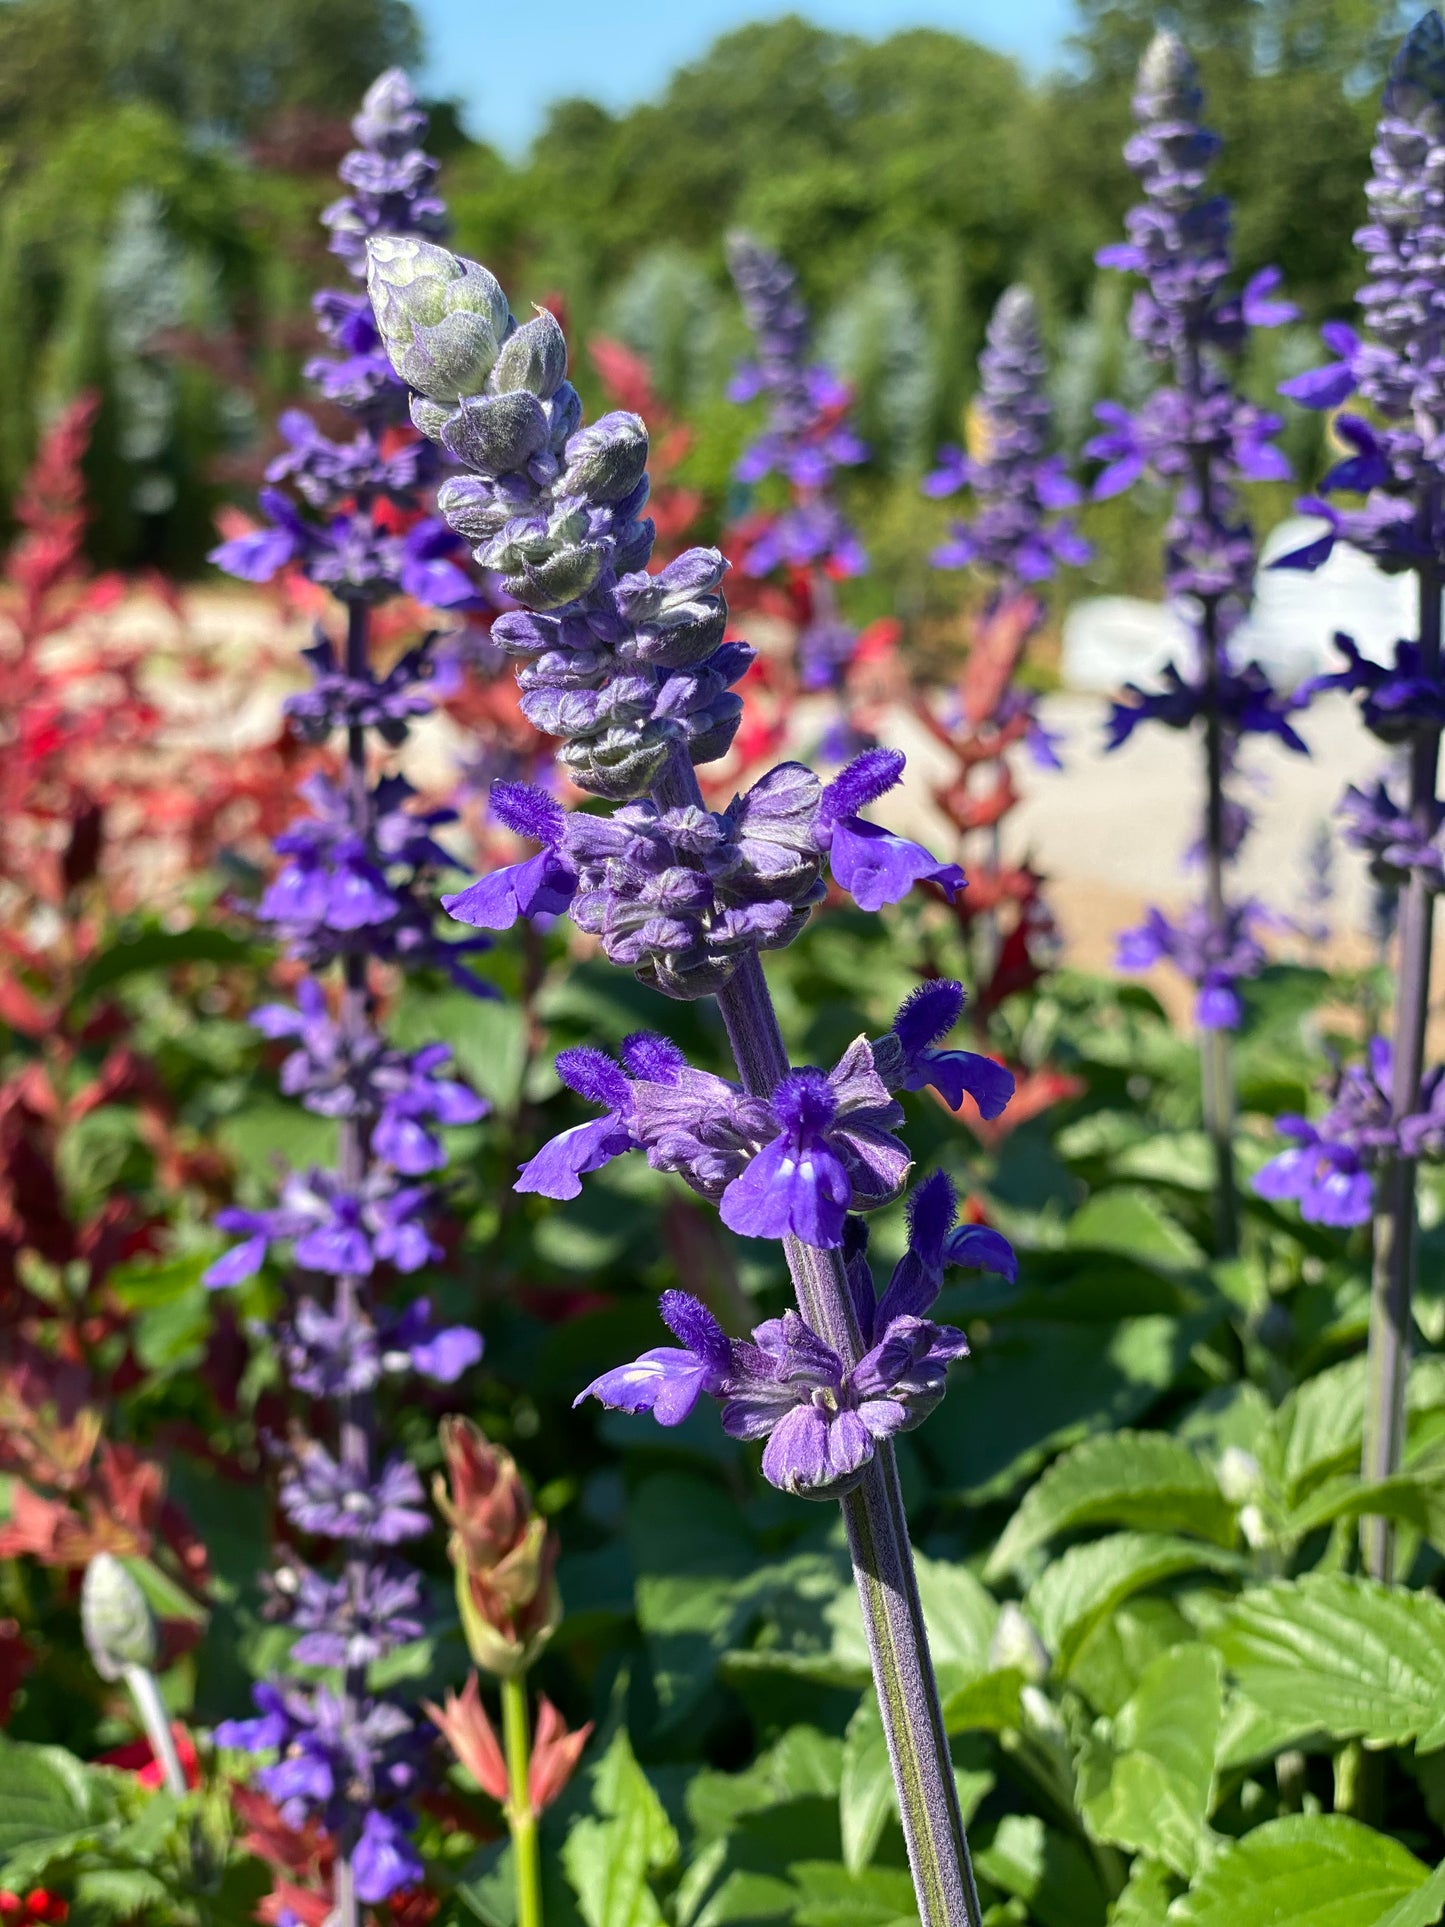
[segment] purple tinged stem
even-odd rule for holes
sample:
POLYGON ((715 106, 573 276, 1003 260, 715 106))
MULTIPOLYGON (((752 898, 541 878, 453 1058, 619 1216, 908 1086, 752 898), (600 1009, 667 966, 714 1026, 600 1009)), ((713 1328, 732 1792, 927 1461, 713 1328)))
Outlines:
MULTIPOLYGON (((1406 1378, 1410 1348, 1417 1220, 1416 1163, 1402 1157, 1381 1172, 1377 1191, 1362 1478, 1369 1484, 1389 1477, 1399 1469, 1403 1448, 1406 1378)), ((1414 869, 1401 899, 1391 1107, 1395 1121, 1419 1109, 1428 1019, 1435 898, 1422 871, 1414 869)), ((1409 813, 1429 836, 1433 827, 1441 732, 1422 729, 1411 748, 1409 813)), ((1420 662, 1422 676, 1439 678, 1442 652, 1441 580, 1434 567, 1418 570, 1420 662)), ((1364 1564, 1371 1575, 1388 1583, 1393 1577, 1395 1537, 1393 1521, 1371 1515, 1362 1522, 1364 1564)), ((1437 488, 1430 488, 1423 512, 1433 527, 1437 488)))
MULTIPOLYGON (((861 1485, 840 1500, 922 1927, 980 1927, 981 1914, 915 1574, 893 1444, 879 1440, 861 1485)), ((754 950, 716 996, 743 1085, 752 1095, 769 1096, 790 1066, 760 959, 754 950)), ((819 1249, 785 1238, 785 1254, 803 1317, 852 1368, 864 1350, 852 1305, 842 1252, 819 1249)), ((686 756, 673 752, 652 793, 659 808, 702 803, 695 773, 686 756)))
MULTIPOLYGON (((376 1425, 373 1395, 369 1392, 346 1392, 341 1399, 339 1453, 343 1462, 356 1466, 370 1486, 376 1425)), ((353 1862, 362 1813, 353 1811, 338 1842, 331 1927, 358 1927, 360 1917, 353 1862)), ((369 820, 371 800, 368 788, 365 731, 360 725, 348 727, 345 783, 357 832, 362 833, 369 820)), ((366 1179, 368 1160, 367 1134, 357 1117, 342 1117, 339 1130, 338 1167, 343 1185, 358 1192, 366 1179)), ((345 956, 342 1026, 354 1033, 364 1029, 369 1011, 365 954, 354 949, 345 956)), ((357 680, 365 677, 369 668, 369 612, 366 604, 356 599, 347 606, 346 673, 357 680)), ((336 1279, 335 1310, 339 1320, 349 1322, 359 1310, 365 1280, 349 1273, 336 1279)), ((364 1663, 346 1668, 343 1686, 350 1719, 360 1719, 366 1692, 367 1668, 364 1663)), ((354 1603, 363 1598, 368 1561, 365 1548, 359 1546, 345 1568, 354 1603)))

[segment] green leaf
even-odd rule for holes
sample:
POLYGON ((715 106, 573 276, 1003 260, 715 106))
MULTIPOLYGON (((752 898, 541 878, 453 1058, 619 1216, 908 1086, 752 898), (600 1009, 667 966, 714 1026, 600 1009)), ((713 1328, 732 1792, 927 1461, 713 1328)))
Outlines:
POLYGON ((1245 1593, 1210 1635, 1246 1698, 1278 1718, 1343 1739, 1358 1737, 1373 1749, 1414 1740, 1421 1754, 1445 1745, 1445 1708, 1440 1685, 1445 1678, 1445 1603, 1432 1594, 1388 1587, 1372 1580, 1341 1574, 1315 1574, 1245 1593))
POLYGON ((1170 1927, 1335 1927, 1378 1927, 1388 1911, 1425 1884, 1426 1869, 1411 1853, 1390 1838, 1342 1815, 1297 1815, 1270 1821, 1221 1849, 1193 1887, 1173 1903, 1166 1918, 1170 1927))
POLYGON ((636 1614, 648 1642, 659 1706, 659 1723, 666 1728, 684 1717, 710 1688, 719 1656, 736 1640, 751 1610, 749 1585, 759 1564, 756 1548, 733 1503, 716 1485, 683 1475, 665 1473, 645 1482, 631 1498, 626 1519, 635 1575, 636 1614))
POLYGON ((913 1927, 917 1920, 916 1900, 910 1877, 900 1869, 869 1869, 855 1875, 836 1863, 799 1862, 791 1870, 801 1895, 793 1916, 797 1927, 913 1927))
POLYGON ((844 1863, 850 1873, 857 1873, 871 1861, 886 1822, 896 1808, 890 1763, 877 1697, 870 1693, 863 1698, 852 1716, 845 1735, 842 1774, 839 1797, 840 1825, 844 1863))
POLYGON ((1042 1927, 1103 1927, 1106 1902, 1094 1864, 1076 1841, 1050 1828, 1035 1816, 1008 1815, 999 1822, 993 1837, 974 1854, 977 1869, 995 1886, 1026 1901, 1030 1920, 1042 1927))
POLYGON ((1303 1502, 1278 1521, 1280 1535, 1293 1541, 1337 1519, 1373 1515, 1401 1520, 1437 1544, 1445 1542, 1445 1486, 1438 1463, 1432 1463, 1417 1473, 1408 1468, 1393 1477, 1369 1485, 1353 1474, 1342 1474, 1314 1488, 1303 1502))
POLYGON ((389 1031, 399 1048, 414 1049, 442 1041, 450 1047, 457 1070, 504 1116, 515 1110, 527 1062, 527 1016, 521 1002, 472 997, 461 991, 426 992, 410 985, 395 1012, 389 1031))
POLYGON ((1020 1696, 1025 1680, 1022 1672, 1013 1667, 986 1673, 947 1693, 943 1705, 945 1728, 950 1735, 971 1731, 1003 1731, 1018 1727, 1020 1720, 1020 1696))
POLYGON ((975 1502, 1004 1495, 1058 1451, 1084 1438, 1138 1419, 1176 1378, 1200 1332, 1197 1322, 1159 1315, 1084 1325, 1013 1319, 993 1328, 987 1344, 957 1370, 956 1398, 947 1399, 929 1422, 925 1451, 940 1464, 946 1485, 975 1502))
POLYGON ((1189 1447, 1165 1434, 1122 1431, 1082 1442, 1053 1464, 1030 1490, 1006 1527, 985 1567, 985 1577, 994 1579, 1016 1569, 1027 1554, 1056 1535, 1082 1525, 1106 1523, 1151 1531, 1188 1531, 1228 1546, 1234 1536, 1234 1513, 1204 1462, 1189 1447))
POLYGON ((197 924, 189 929, 173 932, 156 927, 122 937, 98 953, 81 974, 74 993, 77 1001, 87 1000, 132 975, 197 962, 243 964, 255 954, 252 945, 220 929, 197 924))
POLYGON ((1375 1923, 1375 1927, 1435 1927, 1445 1910, 1445 1863, 1442 1863, 1425 1883, 1412 1894, 1392 1908, 1375 1923))
POLYGON ((1203 1567, 1220 1572, 1246 1571, 1245 1561, 1219 1548, 1174 1536, 1124 1532, 1070 1548, 1044 1570, 1026 1596, 1025 1609, 1053 1656, 1056 1670, 1065 1673, 1091 1627, 1130 1595, 1193 1568, 1203 1567))
MULTIPOLYGON (((1308 1378, 1283 1401, 1276 1419, 1275 1440, 1280 1478, 1290 1504, 1298 1505, 1311 1485, 1327 1474, 1355 1469, 1358 1462, 1366 1392, 1366 1359, 1362 1354, 1308 1378)), ((1413 1416, 1445 1406, 1445 1358, 1429 1357, 1414 1361, 1407 1384, 1407 1410, 1413 1416)))
POLYGON ((634 1758, 625 1730, 619 1730, 596 1770, 593 1783, 594 1802, 602 1817, 581 1818, 572 1828, 562 1850, 563 1865, 588 1927, 662 1927, 664 1917, 648 1877, 673 1867, 679 1855, 679 1840, 654 1790, 634 1758))
POLYGON ((1133 1259, 1147 1261, 1174 1269, 1194 1269, 1207 1262, 1200 1246, 1148 1191, 1123 1186, 1095 1192, 1071 1219, 1066 1230, 1067 1243, 1074 1248, 1091 1248, 1117 1251, 1133 1259))
POLYGON ((1111 1741, 1097 1734, 1087 1742, 1080 1764, 1079 1805, 1092 1835, 1101 1841, 1152 1857, 1187 1879, 1196 1871, 1208 1833, 1205 1820, 1212 1806, 1215 1751, 1222 1715, 1222 1669, 1216 1653, 1196 1643, 1162 1654, 1147 1667, 1135 1692, 1117 1716, 1111 1741))
POLYGON ((1168 1871, 1157 1863, 1139 1857, 1133 1864, 1127 1886, 1110 1907, 1107 1927, 1163 1927, 1173 1889, 1168 1871))
POLYGON ((963 1565, 914 1556, 918 1587, 935 1665, 977 1673, 987 1670, 990 1645, 999 1615, 999 1606, 979 1580, 963 1565))
POLYGON ((75 1835, 105 1823, 114 1813, 113 1798, 103 1776, 61 1748, 11 1742, 0 1735, 0 1865, 22 1850, 59 1846, 75 1835))

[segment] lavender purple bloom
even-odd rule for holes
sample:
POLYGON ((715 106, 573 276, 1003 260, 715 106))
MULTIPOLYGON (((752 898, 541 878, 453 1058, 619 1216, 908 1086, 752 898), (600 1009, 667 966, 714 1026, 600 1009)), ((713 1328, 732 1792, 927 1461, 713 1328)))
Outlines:
MULTIPOLYGON (((301 735, 314 743, 341 735, 346 759, 338 776, 315 775, 302 790, 309 811, 276 839, 280 865, 258 908, 290 955, 316 974, 336 966, 335 996, 317 974, 302 978, 295 1005, 267 1004, 252 1019, 264 1035, 290 1045, 279 1072, 282 1090, 339 1127, 338 1167, 286 1174, 274 1207, 224 1209, 216 1223, 238 1239, 206 1273, 212 1287, 242 1284, 281 1249, 294 1269, 273 1338, 293 1390, 332 1407, 333 1438, 295 1434, 280 1447, 279 1507, 293 1532, 313 1544, 316 1565, 295 1558, 272 1577, 271 1608, 297 1630, 292 1667, 341 1669, 339 1686, 300 1679, 255 1688, 258 1719, 223 1724, 218 1741, 276 1758, 255 1776, 293 1827, 319 1821, 337 1845, 331 1920, 355 1927, 359 1905, 379 1905, 423 1877, 411 1836, 430 1738, 429 1723, 369 1682, 372 1664, 423 1633, 422 1587, 398 1551, 431 1527, 419 1476, 405 1457, 386 1456, 379 1440, 374 1394, 386 1378, 452 1384, 481 1357, 482 1339, 467 1327, 438 1325, 425 1297, 391 1308, 375 1289, 386 1274, 412 1275, 442 1257, 432 1232, 446 1129, 478 1122, 487 1105, 451 1072, 445 1046, 406 1052, 391 1045, 375 1025, 372 965, 443 971, 471 994, 490 994, 466 963, 487 939, 444 942, 437 934, 436 876, 455 864, 436 836, 453 812, 421 809, 404 776, 371 774, 369 737, 394 750, 432 706, 434 636, 379 673, 370 662, 370 610, 398 592, 447 608, 476 603, 474 580, 453 560, 461 545, 443 522, 423 511, 441 466, 429 441, 406 438, 407 395, 382 353, 365 295, 353 289, 317 298, 318 323, 334 350, 309 368, 323 394, 353 417, 351 440, 332 441, 298 410, 281 418, 286 450, 272 465, 262 498, 271 526, 221 546, 212 559, 249 581, 295 564, 345 605, 345 650, 322 630, 304 654, 312 685, 286 705, 301 735)), ((326 211, 334 251, 359 275, 370 236, 438 232, 444 210, 432 191, 436 165, 416 145, 426 122, 403 74, 392 71, 373 84, 353 125, 358 145, 340 170, 350 192, 326 211)))
POLYGON ((1124 954, 1154 961, 1167 956, 1187 972, 1199 992, 1205 1117, 1216 1159, 1216 1234, 1221 1251, 1233 1250, 1237 1234, 1232 1142, 1233 1092, 1225 1032, 1239 1015, 1235 983, 1261 966, 1264 953, 1243 933, 1248 913, 1227 903, 1223 867, 1239 844, 1225 784, 1244 733, 1271 733, 1292 748, 1304 749, 1257 663, 1236 670, 1227 651, 1230 635, 1250 605, 1256 546, 1237 493, 1242 482, 1286 478, 1289 470, 1273 439, 1282 423, 1238 394, 1231 371, 1252 330, 1292 320, 1295 310, 1275 296, 1278 272, 1266 268, 1232 295, 1231 211, 1227 200, 1207 188, 1220 140, 1202 125, 1203 100, 1192 59, 1177 37, 1160 32, 1142 59, 1134 101, 1137 129, 1124 151, 1145 197, 1127 216, 1127 240, 1100 251, 1098 263, 1140 276, 1129 323, 1132 336, 1165 373, 1165 381, 1134 414, 1111 402, 1096 409, 1103 429, 1084 451, 1104 465, 1093 487, 1096 498, 1117 494, 1147 473, 1172 493, 1173 510, 1165 532, 1165 586, 1195 610, 1200 659, 1188 673, 1170 665, 1165 689, 1152 695, 1135 688, 1111 718, 1111 747, 1118 747, 1144 719, 1204 728, 1206 778, 1204 903, 1176 922, 1154 909, 1143 931, 1125 936, 1124 954))
POLYGON ((1014 1275, 1016 1262, 1004 1239, 982 1227, 955 1227, 956 1201, 946 1178, 936 1173, 919 1186, 910 1202, 910 1243, 880 1298, 866 1259, 867 1227, 851 1218, 844 1240, 850 1294, 866 1351, 851 1368, 794 1310, 754 1328, 750 1342, 730 1341, 699 1301, 675 1290, 663 1294, 660 1314, 681 1345, 651 1350, 632 1363, 603 1374, 579 1395, 631 1413, 648 1412, 664 1427, 681 1423, 704 1394, 720 1402, 723 1428, 734 1439, 767 1441, 760 1466, 766 1478, 781 1490, 816 1499, 841 1498, 858 1484, 878 1442, 919 1425, 944 1396, 948 1363, 968 1354, 963 1333, 927 1319, 949 1265, 964 1264, 1014 1275))
MULTIPOLYGON (((503 785, 494 793, 507 821, 542 844, 538 855, 450 899, 453 914, 488 929, 564 905, 614 960, 673 997, 716 996, 741 1083, 693 1069, 665 1038, 630 1037, 617 1061, 589 1048, 562 1054, 561 1075, 602 1114, 546 1145, 521 1173, 522 1187, 570 1197, 586 1173, 634 1149, 715 1199, 735 1230, 782 1239, 799 1301, 739 1358, 699 1305, 670 1295, 669 1322, 681 1342, 603 1377, 626 1400, 675 1422, 701 1397, 737 1385, 733 1421, 769 1438, 764 1471, 791 1490, 841 1493, 925 1927, 980 1919, 911 1561, 890 1438, 935 1402, 961 1339, 921 1318, 936 1293, 924 1279, 880 1331, 856 1284, 850 1214, 900 1196, 910 1168, 894 1091, 935 1078, 975 1077, 996 1111, 1006 1099, 997 1073, 979 1074, 936 1050, 962 999, 954 985, 875 1045, 860 1037, 831 1071, 789 1065, 761 966, 761 953, 800 932, 821 892, 822 860, 863 905, 895 901, 920 880, 953 895, 963 873, 859 814, 899 780, 902 758, 873 749, 825 787, 802 765, 782 764, 719 814, 705 809, 693 766, 726 752, 739 714, 729 689, 752 652, 724 641, 723 558, 697 549, 648 576, 652 528, 638 516, 647 492, 645 424, 619 413, 583 428, 576 395, 564 381, 565 342, 549 317, 518 326, 487 270, 421 242, 379 239, 370 246, 370 279, 378 322, 394 365, 414 387, 413 418, 470 469, 442 489, 442 511, 523 606, 492 631, 522 660, 521 686, 566 740, 564 758, 581 786, 621 806, 610 815, 568 814, 544 793, 503 785)), ((953 1237, 951 1193, 945 1211, 931 1207, 907 1277, 930 1272, 950 1249, 1006 1270, 1013 1258, 998 1235, 953 1237)))

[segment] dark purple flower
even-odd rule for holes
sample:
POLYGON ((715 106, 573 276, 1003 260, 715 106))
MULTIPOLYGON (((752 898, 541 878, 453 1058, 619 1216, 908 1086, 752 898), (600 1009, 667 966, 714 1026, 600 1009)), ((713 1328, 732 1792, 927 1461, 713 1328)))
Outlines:
POLYGON ((659 1424, 672 1427, 684 1421, 704 1393, 717 1397, 726 1383, 731 1366, 732 1346, 710 1312, 696 1299, 676 1290, 665 1292, 659 1302, 662 1319, 682 1343, 680 1348, 657 1348, 641 1355, 638 1360, 599 1376, 573 1402, 575 1407, 591 1396, 611 1408, 631 1413, 651 1412, 659 1424))
POLYGON ((899 783, 905 760, 901 752, 879 748, 869 750, 846 767, 822 792, 814 833, 819 847, 827 851, 832 876, 864 910, 873 911, 901 899, 918 881, 935 883, 951 897, 967 886, 960 866, 941 863, 920 845, 863 819, 858 813, 899 783))
POLYGON ((1322 691, 1339 690, 1362 696, 1361 715, 1371 733, 1390 745, 1405 744, 1421 733, 1445 727, 1445 682, 1423 674, 1419 644, 1407 641, 1396 642, 1394 665, 1379 664, 1363 656, 1351 638, 1337 631, 1334 644, 1346 656, 1346 668, 1312 678, 1301 686, 1297 699, 1303 703, 1322 691))
POLYGON ((1265 955, 1252 930, 1260 914, 1258 905, 1250 902, 1227 906, 1223 923, 1217 926, 1204 905, 1194 905, 1174 919, 1155 907, 1148 908, 1143 924, 1118 936, 1117 967, 1128 972, 1145 971, 1166 960, 1197 988, 1195 1019, 1202 1029, 1234 1029, 1241 1021, 1242 1011, 1235 987, 1239 981, 1255 976, 1264 967, 1265 955))
POLYGON ((965 1001, 962 985, 946 980, 937 980, 920 985, 902 1004, 891 1031, 902 1060, 896 1069, 880 1043, 874 1047, 880 1071, 895 1088, 917 1090, 931 1086, 939 1092, 952 1110, 960 1109, 965 1092, 973 1097, 983 1118, 990 1121, 1002 1114, 1015 1090, 1014 1074, 993 1059, 978 1053, 933 1048, 957 1025, 965 1001))

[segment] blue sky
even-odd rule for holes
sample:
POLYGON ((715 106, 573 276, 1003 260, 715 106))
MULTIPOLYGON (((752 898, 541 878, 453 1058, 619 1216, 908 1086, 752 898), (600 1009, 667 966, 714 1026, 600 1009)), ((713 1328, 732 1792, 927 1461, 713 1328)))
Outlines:
POLYGON ((618 109, 655 94, 672 70, 698 57, 718 34, 755 20, 799 11, 820 24, 877 38, 913 25, 943 27, 988 42, 1041 69, 1053 63, 1072 22, 1070 0, 795 0, 793 7, 764 0, 585 0, 413 0, 428 35, 429 61, 423 77, 427 90, 464 101, 470 130, 515 156, 537 131, 550 100, 581 94, 618 109))

